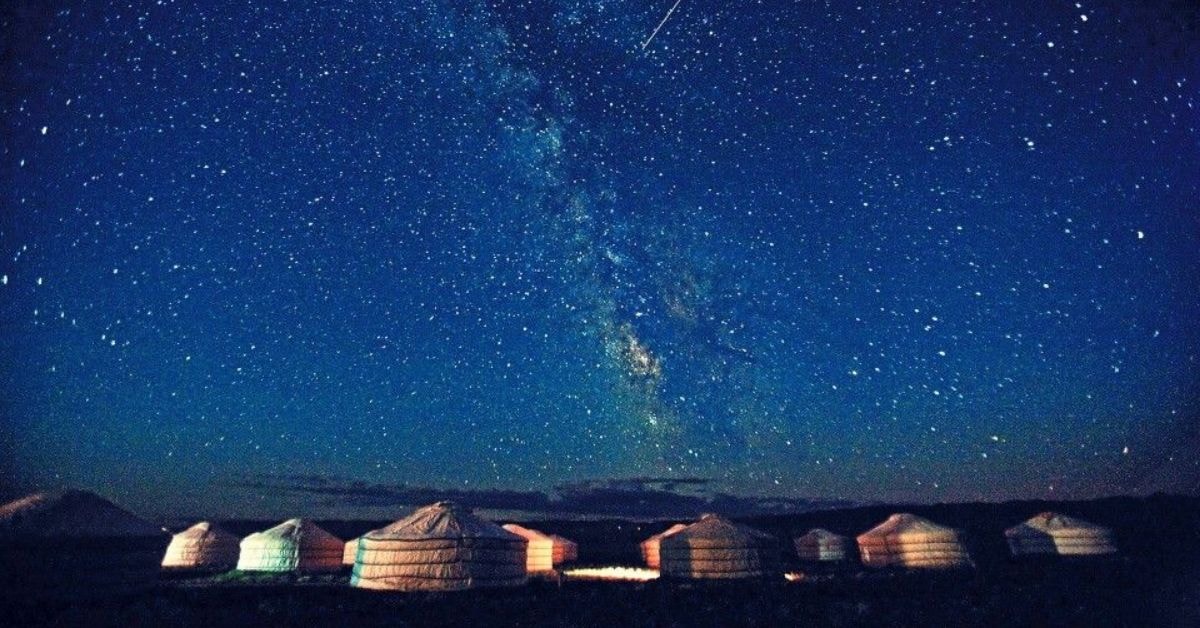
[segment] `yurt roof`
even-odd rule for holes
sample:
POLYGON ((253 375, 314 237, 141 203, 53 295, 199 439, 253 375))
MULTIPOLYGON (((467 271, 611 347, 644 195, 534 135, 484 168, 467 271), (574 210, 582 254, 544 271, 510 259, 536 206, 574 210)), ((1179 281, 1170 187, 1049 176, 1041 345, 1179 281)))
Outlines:
POLYGON ((108 501, 90 492, 74 490, 69 491, 36 493, 0 506, 0 538, 41 537, 100 538, 141 538, 166 537, 165 531, 108 501))
POLYGON ((557 543, 568 545, 576 545, 578 544, 574 541, 565 537, 555 534, 551 534, 550 537, 557 543))
POLYGON ((843 536, 822 528, 814 528, 798 538, 803 539, 807 539, 833 541, 841 541, 847 538, 843 536))
POLYGON ((1096 524, 1058 513, 1050 512, 1043 512, 1018 525, 1006 530, 1005 535, 1020 534, 1024 532, 1052 533, 1056 531, 1075 530, 1084 530, 1098 532, 1108 532, 1107 528, 1096 524))
POLYGON ((302 541, 313 543, 322 543, 326 542, 342 544, 342 541, 308 519, 294 518, 285 521, 269 529, 251 534, 247 538, 254 538, 273 537, 281 540, 302 541))
POLYGON ((500 526, 505 530, 531 541, 538 540, 552 540, 553 537, 542 532, 534 529, 524 527, 518 524, 511 523, 500 526))
POLYGON ((908 513, 898 513, 890 516, 882 523, 859 536, 860 539, 865 537, 888 536, 907 534, 953 534, 957 532, 955 529, 937 524, 921 517, 908 513))
POLYGON ((175 538, 186 539, 194 539, 198 540, 208 537, 226 537, 235 540, 239 538, 217 525, 208 521, 201 521, 186 529, 179 532, 174 535, 175 538))
POLYGON ((674 534, 688 527, 687 524, 677 523, 672 525, 667 529, 659 533, 653 535, 646 540, 660 539, 667 536, 674 534))
POLYGON ((476 516, 468 509, 448 501, 441 501, 421 508, 409 516, 382 528, 367 533, 364 537, 374 539, 415 540, 436 539, 489 538, 509 540, 523 540, 523 537, 508 531, 496 524, 476 516))
POLYGON ((698 521, 664 537, 664 542, 668 539, 695 539, 736 538, 760 542, 768 540, 775 540, 773 536, 747 526, 739 524, 714 514, 704 514, 698 521))

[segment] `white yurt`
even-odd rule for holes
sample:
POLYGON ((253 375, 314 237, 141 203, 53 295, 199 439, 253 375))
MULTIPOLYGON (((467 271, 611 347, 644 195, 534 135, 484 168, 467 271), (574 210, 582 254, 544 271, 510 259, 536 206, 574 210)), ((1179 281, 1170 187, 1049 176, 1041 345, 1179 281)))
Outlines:
POLYGON ((1114 554, 1117 550, 1112 531, 1108 528, 1067 516, 1051 512, 1043 512, 1020 524, 1006 530, 1004 533, 1013 556, 1043 555, 1088 556, 1114 554))
POLYGON ((359 538, 354 538, 344 544, 342 559, 343 566, 349 566, 353 565, 356 559, 358 546, 359 538))
POLYGON ((125 593, 150 587, 155 583, 164 551, 171 538, 163 529, 139 518, 97 495, 82 490, 50 493, 37 493, 0 506, 0 594, 27 598, 92 597, 125 593))
POLYGON ((560 536, 548 535, 537 530, 524 527, 517 524, 507 524, 502 527, 506 530, 523 538, 528 542, 527 549, 527 571, 531 573, 550 572, 557 566, 569 560, 574 560, 577 554, 577 549, 574 543, 560 536))
POLYGON ((237 565, 240 549, 240 538, 210 522, 202 521, 174 535, 171 540, 161 564, 165 569, 231 569, 237 565))
POLYGON ((351 579, 352 586, 375 589, 445 591, 482 587, 519 586, 526 582, 526 540, 489 521, 484 520, 452 502, 439 502, 419 509, 410 516, 381 529, 369 532, 361 537, 351 579))
POLYGON ((654 535, 641 542, 640 547, 643 559, 648 567, 656 570, 660 568, 660 545, 662 538, 675 533, 687 527, 686 524, 678 523, 680 524, 674 524, 664 531, 654 535))
POLYGON ((860 535, 857 539, 863 564, 873 567, 942 568, 968 567, 973 565, 961 534, 958 530, 936 524, 926 519, 907 513, 892 514, 888 519, 874 528, 860 535))
POLYGON ((659 549, 661 574, 665 577, 703 579, 747 578, 776 576, 780 574, 778 542, 773 536, 712 514, 705 514, 698 521, 660 539, 659 549))
POLYGON ((237 569, 245 571, 289 572, 310 572, 335 571, 342 568, 343 542, 311 521, 297 518, 288 520, 270 529, 249 535, 241 541, 237 569))
POLYGON ((847 560, 848 538, 821 528, 814 528, 805 534, 794 539, 794 545, 797 556, 803 561, 832 562, 838 562, 847 560))

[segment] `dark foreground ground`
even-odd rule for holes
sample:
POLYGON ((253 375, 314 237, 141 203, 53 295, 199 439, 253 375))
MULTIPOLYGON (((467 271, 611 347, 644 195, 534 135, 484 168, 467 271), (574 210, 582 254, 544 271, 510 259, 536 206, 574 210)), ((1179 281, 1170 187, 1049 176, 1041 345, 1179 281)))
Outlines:
MULTIPOLYGON (((0 599, 0 625, 137 626, 305 626, 603 626, 1200 626, 1200 499, 1157 497, 1063 504, 960 505, 906 508, 970 532, 977 569, 950 573, 878 572, 852 567, 839 571, 809 570, 802 581, 747 582, 714 584, 534 581, 519 589, 440 594, 384 593, 349 589, 346 575, 281 578, 227 574, 203 577, 167 577, 155 590, 117 600, 52 604, 0 599), (1047 507, 1114 526, 1125 553, 1122 557, 1096 560, 1016 562, 1006 557, 996 531, 1047 507)), ((582 562, 635 562, 622 534, 632 539, 645 532, 640 524, 609 522, 543 522, 543 528, 580 537, 582 562), (592 554, 582 551, 588 538, 594 538, 592 554)), ((861 532, 894 508, 870 508, 754 520, 755 524, 784 538, 820 524, 842 533, 861 532)))

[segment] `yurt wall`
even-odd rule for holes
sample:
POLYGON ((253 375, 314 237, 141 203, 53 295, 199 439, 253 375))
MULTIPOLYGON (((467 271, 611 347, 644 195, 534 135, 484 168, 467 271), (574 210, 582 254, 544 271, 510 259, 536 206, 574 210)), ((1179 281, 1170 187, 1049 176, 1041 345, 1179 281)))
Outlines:
POLYGON ((861 558, 864 565, 875 567, 931 568, 951 568, 972 566, 971 560, 960 533, 955 529, 942 526, 908 513, 901 513, 890 516, 886 521, 857 537, 861 558))
POLYGON ((209 522, 200 522, 173 536, 162 560, 162 567, 169 569, 232 569, 238 561, 240 550, 240 538, 209 522))
POLYGON ((659 546, 661 572, 664 577, 702 579, 724 579, 766 577, 780 574, 778 541, 773 536, 711 514, 681 530, 661 538, 659 546))
POLYGON ((842 562, 848 559, 848 547, 850 543, 848 538, 820 528, 816 528, 795 539, 793 544, 798 558, 803 561, 828 562, 842 562))
POLYGON ((306 572, 335 571, 341 568, 344 549, 344 543, 312 522, 304 519, 291 519, 267 530, 249 535, 242 541, 237 569, 247 571, 285 572, 289 571, 306 572))
POLYGON ((485 587, 514 586, 526 583, 526 540, 474 515, 468 510, 449 502, 439 502, 420 509, 407 518, 361 536, 357 559, 352 572, 351 584, 358 587, 376 589, 445 591, 485 587))
POLYGON ((1013 556, 1049 555, 1070 556, 1093 556, 1115 554, 1117 550, 1112 531, 1107 528, 1075 518, 1051 512, 1043 512, 1020 524, 1006 530, 1005 536, 1013 556))
POLYGON ((686 524, 677 523, 672 525, 663 531, 653 535, 641 542, 640 547, 641 552, 644 563, 651 569, 660 569, 660 551, 661 541, 664 537, 677 532, 686 528, 686 524))

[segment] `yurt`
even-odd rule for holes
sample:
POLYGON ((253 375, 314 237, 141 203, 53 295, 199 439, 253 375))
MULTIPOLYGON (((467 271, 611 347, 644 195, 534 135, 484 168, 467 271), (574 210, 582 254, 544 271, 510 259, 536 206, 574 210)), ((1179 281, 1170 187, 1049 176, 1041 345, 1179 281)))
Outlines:
POLYGON ((686 524, 674 524, 667 529, 644 540, 640 545, 642 556, 644 561, 649 568, 656 570, 660 568, 660 545, 662 538, 675 533, 687 527, 686 524))
POLYGON ((577 553, 577 548, 574 543, 560 536, 548 535, 536 530, 524 527, 517 524, 506 524, 502 528, 527 540, 527 572, 534 573, 553 571, 556 566, 570 560, 575 560, 577 553))
POLYGON ((1006 530, 1005 535, 1013 556, 1044 555, 1087 556, 1112 554, 1117 552, 1112 531, 1107 528, 1071 517, 1051 512, 1043 512, 1018 525, 1006 530))
POLYGON ((238 563, 240 538, 207 521, 202 521, 174 535, 171 540, 161 564, 165 569, 231 569, 238 563))
POLYGON ((249 535, 241 541, 237 569, 247 571, 288 572, 308 572, 335 571, 341 568, 344 543, 309 520, 301 519, 290 519, 270 529, 249 535))
POLYGON ((961 534, 955 529, 941 526, 923 518, 908 513, 892 514, 886 521, 857 537, 862 561, 865 565, 875 567, 936 568, 952 568, 972 566, 972 562, 964 545, 961 534))
POLYGON ((352 586, 374 589, 448 591, 483 587, 516 586, 526 583, 526 539, 478 517, 467 509, 450 502, 438 502, 419 509, 410 516, 381 529, 369 532, 361 537, 351 579, 352 586))
POLYGON ((578 544, 571 540, 561 536, 552 534, 551 537, 555 540, 556 556, 562 555, 554 560, 556 564, 573 562, 578 560, 578 544))
POLYGON ((847 560, 847 547, 850 539, 821 528, 814 528, 805 534, 793 540, 796 553, 800 560, 820 562, 839 562, 847 560))
POLYGON ((353 565, 356 559, 358 546, 359 538, 354 538, 344 544, 342 559, 343 566, 349 566, 353 565))
POLYGON ((150 587, 156 581, 163 554, 171 538, 164 530, 137 517, 95 494, 81 491, 34 494, 0 506, 0 596, 10 595, 24 598, 93 597, 125 593, 150 587))
POLYGON ((773 536, 712 514, 705 514, 696 522, 674 533, 662 537, 659 544, 660 570, 664 577, 701 579, 723 579, 765 577, 780 574, 778 543, 773 536))

